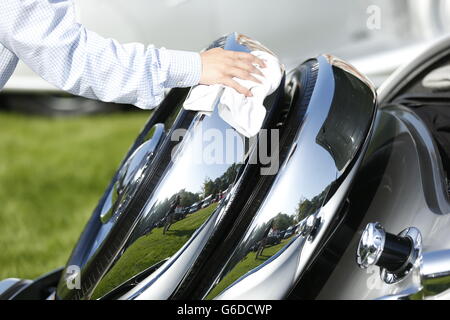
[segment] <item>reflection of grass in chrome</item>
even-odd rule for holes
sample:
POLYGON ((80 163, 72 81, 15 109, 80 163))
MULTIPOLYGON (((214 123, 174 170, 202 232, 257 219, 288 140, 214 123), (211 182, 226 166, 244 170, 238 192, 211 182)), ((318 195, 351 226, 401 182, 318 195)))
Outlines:
POLYGON ((179 250, 195 231, 198 227, 202 225, 219 204, 215 203, 207 207, 189 215, 184 219, 173 223, 165 235, 162 233, 163 227, 154 229, 149 233, 139 238, 127 249, 123 255, 96 288, 92 298, 99 298, 122 283, 151 266, 169 257, 179 250))
POLYGON ((437 295, 437 294, 445 292, 449 288, 450 280, 450 276, 446 276, 444 277, 440 277, 432 279, 428 279, 426 282, 426 286, 420 294, 414 295, 411 298, 411 300, 416 300, 423 299, 423 295, 430 297, 437 295))
POLYGON ((219 294, 226 288, 246 273, 251 270, 255 268, 263 263, 268 259, 274 255, 284 246, 292 239, 288 238, 283 240, 277 245, 265 248, 262 255, 255 260, 256 252, 250 252, 231 270, 207 296, 206 299, 212 299, 219 294))

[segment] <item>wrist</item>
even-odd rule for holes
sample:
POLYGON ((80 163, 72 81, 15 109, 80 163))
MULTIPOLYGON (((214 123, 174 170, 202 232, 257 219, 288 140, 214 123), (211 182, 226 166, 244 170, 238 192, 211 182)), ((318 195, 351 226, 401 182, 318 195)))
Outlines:
POLYGON ((198 84, 200 81, 202 70, 202 64, 200 54, 196 52, 173 50, 166 50, 166 54, 169 62, 168 69, 167 82, 166 87, 170 88, 177 87, 190 87, 198 84))

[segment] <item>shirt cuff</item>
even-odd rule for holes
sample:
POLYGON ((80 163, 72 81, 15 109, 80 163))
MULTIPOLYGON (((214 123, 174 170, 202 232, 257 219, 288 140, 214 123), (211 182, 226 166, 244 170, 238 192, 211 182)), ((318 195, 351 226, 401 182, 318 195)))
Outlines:
POLYGON ((169 65, 168 66, 168 73, 165 87, 169 88, 180 87, 189 87, 199 84, 202 70, 202 66, 200 54, 196 52, 183 51, 173 50, 166 50, 166 54, 168 58, 169 65))

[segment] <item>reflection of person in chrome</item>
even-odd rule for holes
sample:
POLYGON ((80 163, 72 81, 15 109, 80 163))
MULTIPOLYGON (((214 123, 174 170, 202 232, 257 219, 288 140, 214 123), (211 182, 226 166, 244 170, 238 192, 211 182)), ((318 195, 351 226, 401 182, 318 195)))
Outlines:
POLYGON ((165 223, 163 231, 163 235, 164 234, 167 232, 174 221, 176 219, 174 219, 176 208, 179 206, 181 198, 180 195, 177 195, 171 204, 168 212, 166 216, 165 223))
POLYGON ((273 229, 273 219, 268 226, 266 228, 264 232, 263 237, 260 242, 256 253, 255 260, 258 259, 259 256, 261 256, 266 245, 269 237, 269 235, 273 229))

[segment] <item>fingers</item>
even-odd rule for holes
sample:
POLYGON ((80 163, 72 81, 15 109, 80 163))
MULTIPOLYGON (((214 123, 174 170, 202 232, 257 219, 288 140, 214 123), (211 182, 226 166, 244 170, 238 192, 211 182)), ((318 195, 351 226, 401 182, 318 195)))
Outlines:
POLYGON ((238 78, 244 80, 249 80, 261 84, 262 82, 257 78, 253 75, 258 75, 264 77, 264 74, 254 65, 259 65, 260 67, 265 68, 267 64, 262 60, 252 54, 243 52, 228 51, 225 53, 229 55, 231 65, 227 69, 227 76, 223 83, 223 84, 232 88, 236 90, 236 91, 249 97, 253 96, 250 90, 239 84, 239 83, 232 79, 233 77, 238 78))
POLYGON ((252 64, 246 63, 243 61, 239 60, 235 62, 235 66, 250 73, 259 75, 263 77, 264 77, 264 74, 256 67, 252 64))
POLYGON ((231 63, 232 65, 229 70, 229 74, 240 79, 253 81, 257 83, 261 83, 262 82, 251 74, 255 74, 264 77, 264 74, 254 65, 256 64, 263 65, 264 63, 262 60, 249 53, 229 51, 229 53, 232 57, 231 63))
POLYGON ((237 82, 234 80, 230 78, 225 78, 223 82, 223 84, 234 89, 238 92, 248 97, 252 97, 253 96, 250 90, 241 85, 237 82))
POLYGON ((251 73, 245 70, 237 68, 233 68, 229 70, 229 75, 243 80, 248 80, 256 82, 261 84, 262 82, 251 74, 251 73))
POLYGON ((243 52, 234 52, 235 57, 240 60, 244 61, 248 63, 259 65, 261 68, 265 68, 266 66, 266 65, 265 61, 259 58, 252 54, 243 52))
POLYGON ((199 83, 207 85, 220 84, 218 83, 231 87, 240 93, 250 97, 252 94, 249 89, 246 88, 234 80, 233 78, 252 81, 261 84, 261 77, 265 77, 263 73, 256 65, 262 68, 266 68, 266 63, 262 60, 250 53, 225 50, 221 48, 214 48, 200 53, 202 64, 202 72, 199 83))

